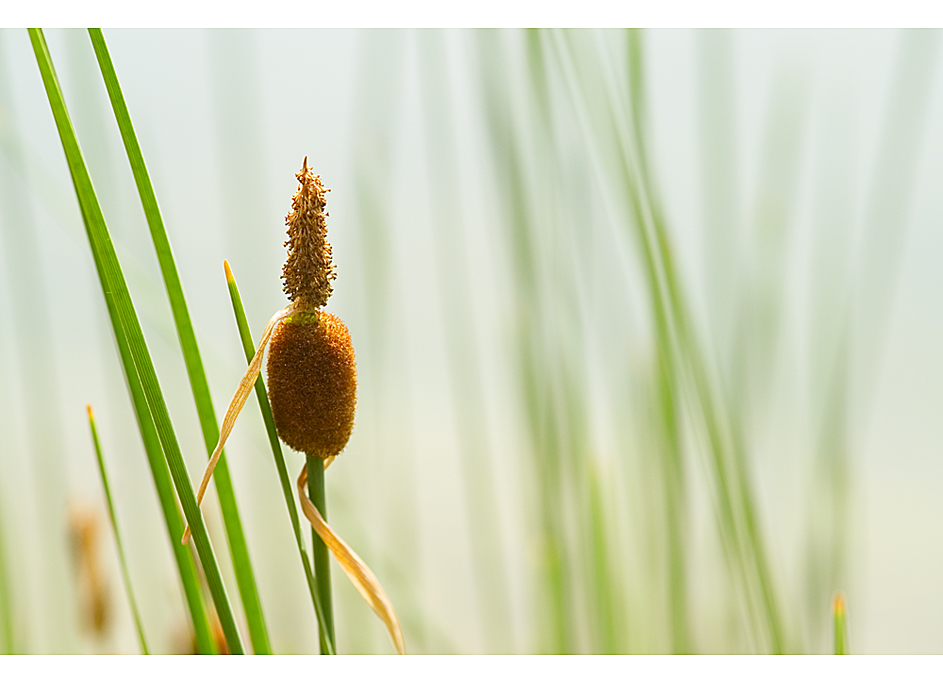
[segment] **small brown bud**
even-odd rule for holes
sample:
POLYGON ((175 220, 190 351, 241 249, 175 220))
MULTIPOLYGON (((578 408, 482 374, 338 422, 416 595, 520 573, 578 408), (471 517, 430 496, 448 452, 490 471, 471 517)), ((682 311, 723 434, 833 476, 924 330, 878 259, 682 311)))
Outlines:
POLYGON ((337 455, 345 446, 352 432, 356 402, 356 380, 355 357, 348 329, 340 319, 329 313, 313 311, 294 314, 277 325, 270 340, 268 364, 268 391, 274 420, 279 437, 291 448, 326 459, 337 455))

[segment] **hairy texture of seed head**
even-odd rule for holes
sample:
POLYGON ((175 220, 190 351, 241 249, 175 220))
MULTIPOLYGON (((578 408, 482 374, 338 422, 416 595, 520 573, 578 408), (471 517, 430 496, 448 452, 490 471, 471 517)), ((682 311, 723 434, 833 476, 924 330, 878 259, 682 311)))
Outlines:
POLYGON ((299 188, 292 200, 292 209, 286 217, 288 239, 285 244, 288 249, 288 256, 283 268, 283 290, 290 300, 298 304, 299 310, 314 310, 324 306, 333 290, 331 282, 336 278, 335 267, 332 263, 332 251, 327 239, 327 218, 325 193, 329 191, 322 184, 320 179, 307 166, 306 156, 301 170, 296 176, 299 182, 299 188))
POLYGON ((297 314, 281 322, 275 329, 270 340, 268 364, 268 392, 277 433, 287 445, 298 451, 312 454, 325 459, 336 455, 344 448, 352 432, 356 402, 356 373, 354 352, 347 326, 333 314, 315 311, 297 314))

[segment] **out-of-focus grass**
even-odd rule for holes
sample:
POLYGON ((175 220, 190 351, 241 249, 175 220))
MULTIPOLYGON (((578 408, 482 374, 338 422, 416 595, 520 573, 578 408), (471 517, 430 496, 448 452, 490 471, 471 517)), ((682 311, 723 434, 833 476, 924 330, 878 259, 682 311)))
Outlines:
MULTIPOLYGON (((216 212, 246 296, 277 296, 276 273, 261 272, 276 249, 288 195, 270 198, 274 176, 290 178, 293 168, 275 168, 274 158, 312 156, 311 142, 340 135, 323 124, 340 108, 351 122, 341 159, 316 142, 327 168, 350 170, 326 179, 339 274, 334 305, 352 328, 362 389, 354 437, 331 482, 332 516, 342 516, 353 545, 373 557, 414 651, 663 652, 824 650, 829 626, 821 607, 855 575, 849 565, 856 462, 852 453, 880 349, 939 58, 936 32, 900 32, 874 158, 860 159, 861 131, 848 93, 820 94, 814 63, 780 63, 772 69, 756 110, 744 107, 743 33, 709 31, 690 35, 692 82, 654 83, 651 45, 644 31, 475 32, 362 32, 335 54, 326 46, 340 34, 306 33, 307 50, 350 75, 347 90, 322 96, 315 76, 296 97, 317 103, 273 120, 267 83, 273 48, 250 33, 213 32, 205 38, 208 86, 221 187, 216 212), (685 225, 655 140, 654 90, 693 87, 694 152, 698 226, 685 225), (798 531, 789 533, 769 487, 768 453, 802 450, 785 470, 801 483, 798 531), (276 126, 292 127, 297 139, 285 147, 276 126), (807 405, 790 405, 806 390, 807 405)), ((54 576, 55 604, 71 606, 66 568, 54 535, 22 555, 17 522, 28 504, 5 482, 33 477, 39 500, 65 501, 67 448, 35 430, 68 367, 51 366, 24 391, 24 427, 35 437, 27 467, 0 461, 0 573, 15 609, 6 612, 8 650, 72 650, 76 634, 71 621, 57 628, 20 594, 32 567, 54 576), (58 482, 36 480, 37 468, 55 471, 58 482)), ((14 130, 0 118, 3 261, 8 282, 33 284, 5 298, 2 327, 14 330, 22 369, 57 344, 44 303, 41 251, 27 215, 33 208, 12 191, 38 183, 20 172, 58 164, 31 151, 24 160, 14 130)), ((387 647, 371 616, 337 586, 338 650, 365 653, 387 647)), ((296 596, 275 613, 302 626, 271 625, 273 650, 316 650, 307 603, 296 596)), ((286 521, 256 505, 237 464, 261 456, 244 448, 265 443, 263 434, 230 447, 234 487, 253 513, 245 534, 286 521)), ((305 574, 296 564, 258 573, 261 601, 280 599, 278 583, 304 588, 305 574)), ((187 290, 195 311, 217 285, 187 290)), ((209 382, 221 343, 229 333, 208 345, 209 382)), ((180 260, 193 258, 186 240, 173 246, 180 260)), ((56 508, 36 507, 55 530, 56 508)), ((217 282, 219 258, 206 266, 217 282)))
POLYGON ((116 516, 108 477, 92 407, 88 406, 87 412, 98 465, 112 529, 121 567, 123 581, 143 654, 149 654, 140 614, 127 567, 127 562, 116 516))
POLYGON ((838 592, 833 598, 834 655, 846 655, 846 608, 844 595, 838 592))

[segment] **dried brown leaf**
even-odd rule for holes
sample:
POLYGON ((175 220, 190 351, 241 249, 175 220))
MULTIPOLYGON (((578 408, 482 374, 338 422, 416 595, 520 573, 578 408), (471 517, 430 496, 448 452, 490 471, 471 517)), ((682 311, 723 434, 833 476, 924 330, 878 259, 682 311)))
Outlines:
POLYGON ((334 533, 305 493, 305 488, 307 481, 307 468, 304 467, 297 481, 298 490, 304 514, 325 544, 329 549, 351 581, 371 608, 386 625, 397 651, 401 656, 406 654, 405 645, 401 628, 392 605, 372 571, 346 543, 334 533))

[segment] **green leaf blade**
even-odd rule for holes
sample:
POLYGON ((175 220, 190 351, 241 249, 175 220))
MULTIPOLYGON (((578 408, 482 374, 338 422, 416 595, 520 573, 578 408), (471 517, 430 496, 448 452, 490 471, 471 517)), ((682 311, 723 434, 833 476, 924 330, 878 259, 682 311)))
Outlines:
MULTIPOLYGON (((106 43, 100 29, 89 29, 89 33, 122 137, 150 231, 164 281, 184 359, 208 456, 213 453, 219 438, 219 429, 202 360, 169 240, 162 219, 156 197, 106 43)), ((243 603, 253 648, 256 654, 271 654, 271 648, 254 573, 224 451, 215 470, 216 486, 238 587, 243 603)))
POLYGON ((113 532, 118 553, 122 576, 132 613, 143 655, 149 655, 148 649, 138 606, 132 587, 130 576, 115 512, 109 483, 93 411, 89 404, 87 411, 96 456, 113 532))
MULTIPOLYGON (((312 601, 319 624, 325 624, 326 620, 309 557, 305 549, 299 517, 295 503, 290 479, 275 426, 263 379, 260 373, 255 385, 256 394, 269 440, 286 503, 296 542, 312 601)), ((227 283, 237 325, 247 362, 251 362, 256 352, 238 287, 228 263, 224 262, 227 283)), ((326 645, 328 654, 336 654, 335 639, 331 636, 326 645)))
POLYGON ((104 274, 103 291, 113 297, 120 324, 118 328, 124 331, 133 361, 141 380, 141 384, 172 479, 190 527, 230 652, 242 654, 244 650, 213 548, 189 478, 169 415, 130 295, 72 125, 41 29, 30 29, 29 34, 74 184, 92 251, 100 256, 104 274))

